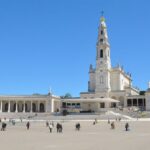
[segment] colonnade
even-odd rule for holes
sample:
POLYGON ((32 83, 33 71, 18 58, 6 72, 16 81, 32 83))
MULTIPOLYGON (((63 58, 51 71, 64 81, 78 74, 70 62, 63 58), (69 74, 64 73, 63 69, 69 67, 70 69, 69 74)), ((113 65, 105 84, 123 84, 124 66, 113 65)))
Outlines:
POLYGON ((15 113, 22 112, 32 112, 30 113, 35 112, 45 112, 46 110, 46 101, 5 101, 1 100, 0 103, 0 112, 17 112, 15 113))
POLYGON ((139 107, 145 109, 146 104, 145 99, 144 97, 143 99, 141 98, 137 99, 139 98, 135 98, 133 99, 127 99, 127 106, 129 107, 130 106, 134 106, 139 107))

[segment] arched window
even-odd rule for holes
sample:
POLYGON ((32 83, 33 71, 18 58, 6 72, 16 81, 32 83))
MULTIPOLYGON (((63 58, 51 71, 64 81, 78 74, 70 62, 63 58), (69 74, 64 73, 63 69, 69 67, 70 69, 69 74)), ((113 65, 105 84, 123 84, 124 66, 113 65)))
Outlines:
POLYGON ((34 103, 32 103, 32 111, 35 112, 36 112, 36 104, 34 103))
POLYGON ((100 42, 103 43, 103 39, 100 39, 100 42))
POLYGON ((100 52, 100 58, 103 58, 103 49, 101 49, 100 52))

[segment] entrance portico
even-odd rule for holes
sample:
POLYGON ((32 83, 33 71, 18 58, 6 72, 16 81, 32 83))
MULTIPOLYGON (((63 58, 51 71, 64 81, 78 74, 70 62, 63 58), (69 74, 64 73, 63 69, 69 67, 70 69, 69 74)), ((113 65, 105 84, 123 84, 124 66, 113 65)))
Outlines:
POLYGON ((100 98, 84 99, 79 98, 77 99, 63 99, 62 106, 62 110, 66 109, 67 110, 71 112, 95 112, 102 111, 102 110, 118 106, 119 101, 117 100, 116 100, 109 98, 100 98))

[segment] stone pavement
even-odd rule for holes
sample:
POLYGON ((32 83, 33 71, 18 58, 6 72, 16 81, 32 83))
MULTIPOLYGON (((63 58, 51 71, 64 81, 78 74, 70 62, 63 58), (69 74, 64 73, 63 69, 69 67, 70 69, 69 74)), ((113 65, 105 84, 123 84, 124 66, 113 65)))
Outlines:
POLYGON ((94 126, 91 122, 81 122, 81 131, 75 131, 74 126, 76 122, 72 122, 66 121, 68 122, 62 122, 63 128, 63 133, 56 133, 56 129, 54 127, 53 133, 49 133, 49 129, 45 126, 45 122, 32 122, 30 130, 28 132, 26 129, 25 123, 18 123, 14 126, 9 124, 6 131, 0 131, 0 149, 7 150, 45 150, 142 150, 140 149, 146 150, 150 149, 149 141, 150 137, 150 122, 129 122, 130 126, 130 131, 126 132, 124 129, 125 122, 115 122, 116 128, 115 130, 110 129, 110 125, 106 122, 100 122, 94 126))

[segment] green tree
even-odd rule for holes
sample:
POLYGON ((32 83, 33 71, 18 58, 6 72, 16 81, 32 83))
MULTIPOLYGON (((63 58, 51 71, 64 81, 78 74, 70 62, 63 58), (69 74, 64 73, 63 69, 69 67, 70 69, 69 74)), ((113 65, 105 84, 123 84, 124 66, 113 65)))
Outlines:
POLYGON ((59 97, 64 98, 72 98, 72 95, 70 93, 66 93, 65 95, 59 97))

